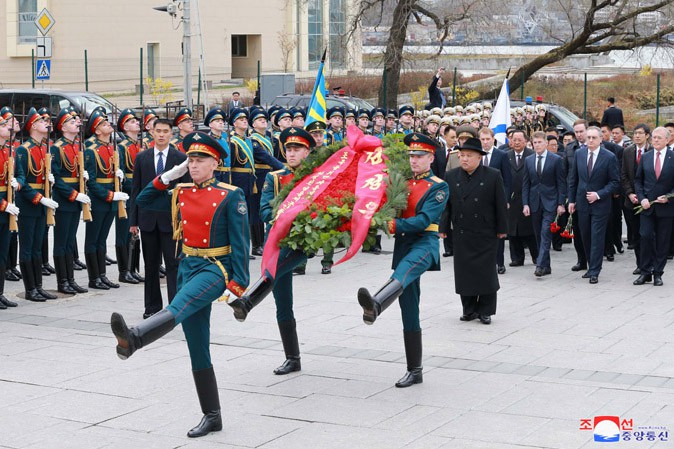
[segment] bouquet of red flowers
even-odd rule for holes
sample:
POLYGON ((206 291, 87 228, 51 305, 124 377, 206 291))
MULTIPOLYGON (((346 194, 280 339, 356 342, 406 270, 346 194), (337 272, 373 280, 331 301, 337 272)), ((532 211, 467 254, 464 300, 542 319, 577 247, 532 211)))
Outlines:
POLYGON ((558 232, 562 229, 561 228, 558 223, 559 217, 559 215, 556 215, 555 219, 550 225, 550 230, 553 234, 558 232))
POLYGON ((572 215, 569 215, 569 216, 565 229, 560 234, 561 237, 566 238, 572 239, 574 237, 573 228, 573 220, 572 215))

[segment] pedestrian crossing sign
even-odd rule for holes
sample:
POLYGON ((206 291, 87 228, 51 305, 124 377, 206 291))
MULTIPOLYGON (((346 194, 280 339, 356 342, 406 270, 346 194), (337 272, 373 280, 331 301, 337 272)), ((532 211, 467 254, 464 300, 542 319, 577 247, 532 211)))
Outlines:
POLYGON ((51 72, 51 60, 47 59, 38 59, 36 65, 36 80, 49 80, 51 72))

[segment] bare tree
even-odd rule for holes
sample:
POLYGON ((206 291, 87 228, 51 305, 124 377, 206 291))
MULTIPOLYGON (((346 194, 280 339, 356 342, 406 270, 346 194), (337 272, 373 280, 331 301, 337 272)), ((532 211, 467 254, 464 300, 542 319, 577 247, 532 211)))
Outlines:
POLYGON ((297 44, 295 37, 286 32, 282 31, 277 33, 277 41, 279 45, 281 52, 281 56, 283 68, 284 72, 289 72, 291 68, 291 60, 292 56, 297 44))

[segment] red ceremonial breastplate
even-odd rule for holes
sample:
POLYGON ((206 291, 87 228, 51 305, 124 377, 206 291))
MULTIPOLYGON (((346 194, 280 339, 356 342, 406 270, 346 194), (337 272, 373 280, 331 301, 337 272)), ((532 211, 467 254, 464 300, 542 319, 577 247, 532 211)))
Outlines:
POLYGON ((205 188, 189 187, 181 188, 178 199, 180 208, 181 221, 183 232, 183 240, 185 244, 191 247, 202 248, 207 248, 211 247, 211 228, 213 225, 213 218, 218 207, 228 194, 228 190, 218 189, 211 186, 205 188))
MULTIPOLYGON (((96 152, 97 152, 100 158, 100 162, 106 170, 110 169, 112 163, 112 159, 114 152, 110 145, 102 144, 96 148, 96 152)), ((116 175, 111 171, 105 177, 112 178, 116 175)))
POLYGON ((288 174, 279 176, 279 179, 281 186, 285 186, 289 184, 292 180, 294 176, 294 173, 290 173, 288 174))
POLYGON ((44 158, 46 154, 44 147, 33 145, 29 151, 29 155, 32 159, 32 163, 35 171, 39 173, 39 176, 37 176, 35 182, 39 184, 43 184, 45 180, 43 167, 44 163, 44 158))
POLYGON ((65 145, 61 148, 61 152, 63 156, 67 160, 69 168, 72 166, 71 177, 78 177, 78 171, 77 158, 79 147, 76 143, 70 143, 65 145))
POLYGON ((410 192, 408 199, 407 207, 402 214, 402 218, 408 218, 412 217, 416 215, 416 207, 418 203, 432 185, 434 184, 426 179, 416 180, 413 179, 408 181, 410 192))
POLYGON ((7 162, 9 158, 9 148, 7 144, 2 146, 0 153, 0 166, 2 170, 0 174, 0 186, 8 186, 7 179, 7 162))
POLYGON ((129 144, 128 150, 127 150, 133 164, 135 164, 135 161, 136 157, 141 150, 140 151, 139 145, 138 143, 134 143, 130 145, 129 144))

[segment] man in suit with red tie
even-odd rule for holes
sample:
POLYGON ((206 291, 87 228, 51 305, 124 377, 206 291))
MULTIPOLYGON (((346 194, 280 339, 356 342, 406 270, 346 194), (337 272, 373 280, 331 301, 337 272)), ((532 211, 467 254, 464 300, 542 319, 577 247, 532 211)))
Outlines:
POLYGON ((619 191, 620 185, 619 165, 616 156, 601 146, 601 130, 593 125, 587 129, 586 134, 587 147, 583 146, 576 151, 569 178, 569 213, 573 214, 576 210, 585 253, 589 264, 588 271, 581 277, 588 278, 591 284, 598 284, 598 277, 601 270, 604 251, 607 222, 610 216, 612 195, 619 191))
POLYGON ((642 285, 652 279, 655 286, 663 286, 662 275, 666 264, 672 230, 672 223, 674 219, 674 202, 670 202, 668 195, 674 194, 674 153, 666 147, 671 133, 664 127, 658 127, 652 133, 653 150, 643 155, 641 162, 637 167, 635 178, 635 188, 638 199, 643 209, 640 216, 641 259, 640 263, 641 275, 634 281, 634 285, 642 285))
POLYGON ((557 215, 564 214, 565 210, 564 206, 566 195, 566 182, 562 158, 556 154, 547 151, 547 140, 544 132, 539 131, 532 134, 532 142, 535 153, 526 158, 522 186, 522 211, 525 216, 532 216, 533 227, 537 243, 539 248, 534 275, 539 277, 551 274, 550 255, 550 248, 552 240, 552 233, 549 227, 557 215))

